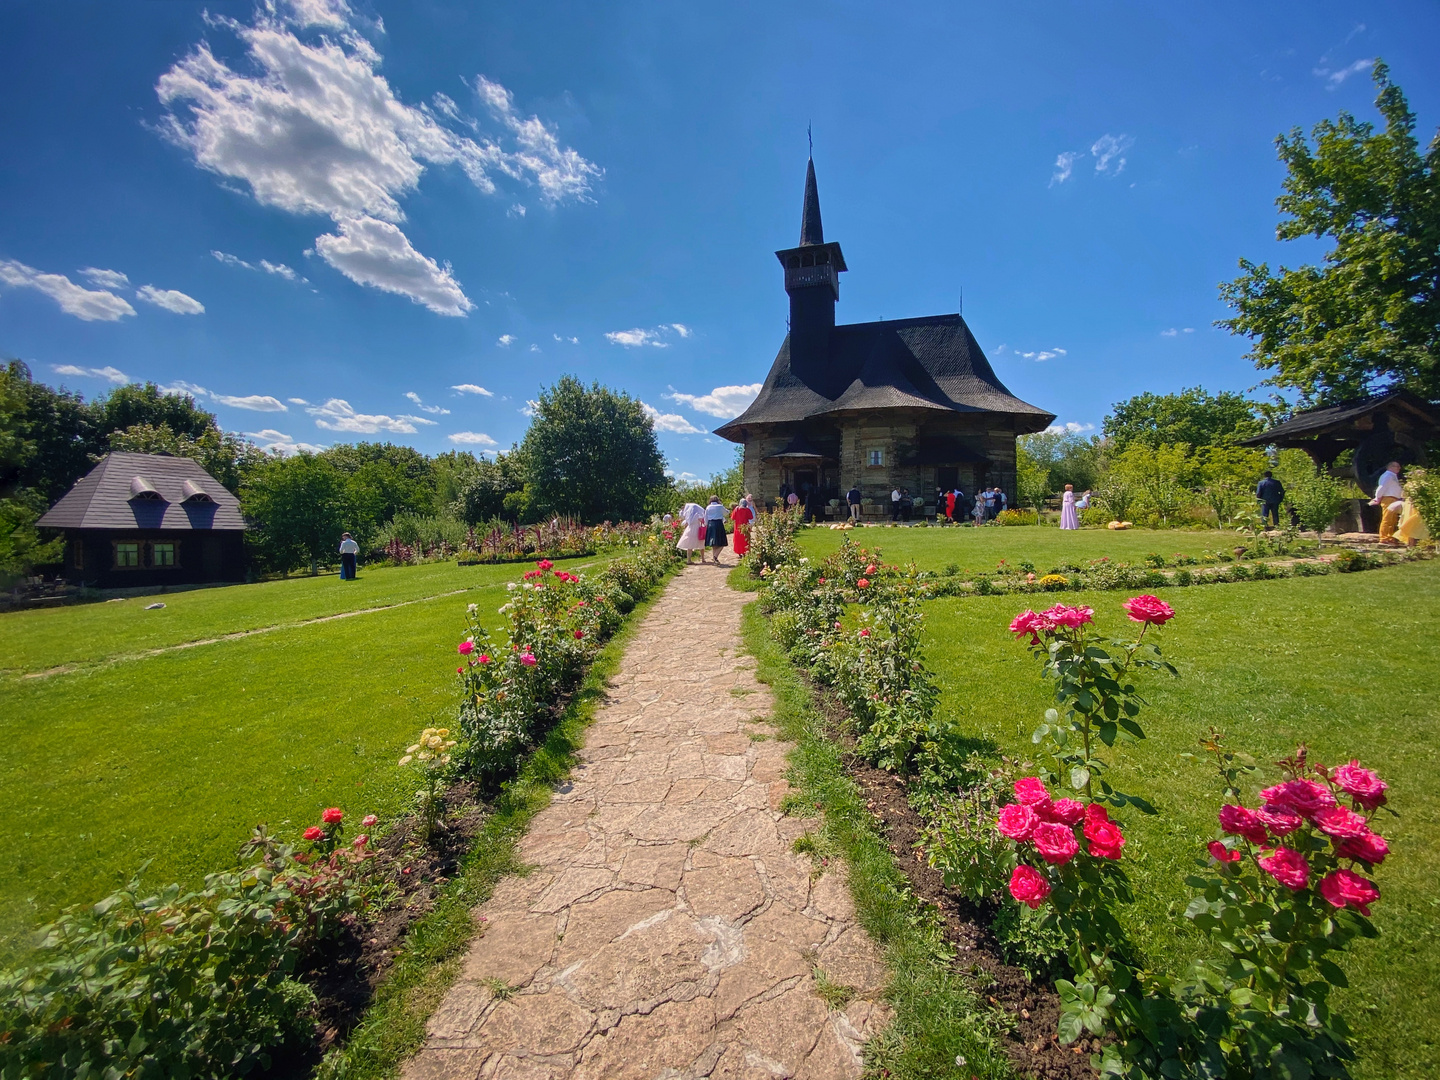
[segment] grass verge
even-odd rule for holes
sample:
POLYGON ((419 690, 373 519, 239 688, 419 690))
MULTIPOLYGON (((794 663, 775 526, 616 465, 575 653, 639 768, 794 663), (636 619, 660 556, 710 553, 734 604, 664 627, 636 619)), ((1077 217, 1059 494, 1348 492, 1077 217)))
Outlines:
POLYGON ((916 902, 866 811, 863 798, 844 770, 839 747, 826 737, 810 691, 772 636, 757 605, 746 606, 742 626, 746 648, 757 658, 757 678, 771 687, 776 701, 773 719, 783 738, 793 742, 790 780, 796 796, 823 809, 821 845, 848 863, 850 886, 861 924, 884 951, 892 976, 886 999, 896 1013, 892 1023, 867 1049, 867 1076, 885 1076, 899 1080, 949 1077, 997 1080, 1012 1073, 996 1042, 988 1007, 952 966, 952 959, 935 919, 916 902))
POLYGON ((471 909, 487 900, 502 877, 526 871, 516 858, 516 845, 532 818, 549 803, 553 786, 568 777, 588 726, 625 649, 648 610, 669 582, 668 577, 650 598, 632 612, 621 631, 600 651, 578 690, 571 696, 559 721, 529 757, 516 778, 505 785, 459 872, 435 903, 434 909, 413 925, 387 979, 377 991, 374 1000, 344 1046, 330 1053, 316 1072, 321 1080, 379 1080, 397 1075, 400 1064, 423 1045, 427 1021, 455 980, 465 951, 476 932, 471 909))

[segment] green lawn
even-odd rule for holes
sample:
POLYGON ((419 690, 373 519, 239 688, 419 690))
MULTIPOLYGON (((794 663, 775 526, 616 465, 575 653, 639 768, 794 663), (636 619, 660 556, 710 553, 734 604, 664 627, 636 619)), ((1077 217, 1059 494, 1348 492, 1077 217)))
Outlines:
POLYGON ((939 571, 954 563, 966 571, 994 571, 1001 558, 1011 565, 1029 559, 1042 574, 1061 562, 1079 563, 1104 556, 1116 561, 1139 562, 1152 551, 1168 558, 1179 552, 1195 556, 1207 550, 1231 549, 1239 542, 1236 533, 1217 530, 1129 530, 1117 533, 1104 529, 1063 530, 1047 526, 908 528, 869 527, 844 531, 824 527, 801 530, 798 540, 803 553, 814 558, 832 554, 847 536, 858 545, 880 549, 886 561, 903 565, 913 561, 922 569, 939 571))
POLYGON ((464 605, 475 601, 498 627, 505 580, 517 580, 525 566, 459 568, 451 564, 371 571, 352 585, 331 577, 170 594, 162 611, 144 612, 137 600, 0 616, 0 642, 23 649, 23 666, 44 670, 62 662, 133 652, 137 640, 146 648, 278 623, 279 630, 124 662, 82 665, 72 672, 39 678, 0 677, 0 830, 7 839, 9 872, 0 877, 0 942, 10 946, 64 905, 98 899, 150 858, 147 881, 197 883, 204 873, 231 865, 235 849, 258 821, 295 834, 329 804, 343 806, 354 820, 371 811, 387 816, 403 810, 410 790, 394 762, 421 727, 449 720, 454 701, 454 648, 464 627, 464 605), (305 625, 298 620, 425 597, 404 607, 305 625), (56 644, 48 655, 28 634, 56 644))
MULTIPOLYGON (((1364 573, 1164 591, 1179 616, 1160 635, 1165 654, 1180 669, 1180 679, 1147 677, 1145 687, 1152 707, 1140 717, 1150 739, 1119 750, 1116 786, 1148 797, 1162 813, 1153 819, 1128 811, 1125 862, 1138 898, 1125 919, 1150 964, 1177 972, 1202 946, 1182 914, 1190 893, 1182 880, 1215 832, 1221 786, 1208 765, 1179 758, 1212 723, 1226 731, 1231 744, 1271 763, 1305 740, 1317 759, 1331 765, 1357 757, 1391 783, 1391 806, 1401 816, 1378 819, 1394 852, 1376 874, 1384 896, 1374 909, 1380 940, 1360 943, 1346 964, 1352 986, 1336 1000, 1357 1032, 1362 1080, 1420 1080, 1440 1075, 1440 904, 1434 884, 1440 875, 1440 784, 1440 566, 1429 562, 1364 573)), ((1034 752, 1029 735, 1050 701, 1050 687, 1038 677, 1038 664, 1005 629, 1015 613, 1053 598, 1008 596, 940 600, 929 604, 927 661, 942 685, 941 711, 964 732, 1019 758, 1034 752)), ((1037 530, 1005 550, 1004 558, 1051 547, 1053 539, 1086 543, 1091 535, 1111 541, 1106 554, 1120 555, 1115 542, 1143 541, 1168 552, 1193 534, 1121 536, 1037 530)), ((1094 605, 1101 628, 1117 631, 1128 625, 1119 605, 1126 593, 1065 594, 1064 602, 1094 605)), ((997 529, 954 537, 957 544, 985 545, 1023 530, 997 529)), ((911 549, 919 552, 938 540, 921 533, 911 549)), ((1264 783, 1275 782, 1276 770, 1268 767, 1264 783)))

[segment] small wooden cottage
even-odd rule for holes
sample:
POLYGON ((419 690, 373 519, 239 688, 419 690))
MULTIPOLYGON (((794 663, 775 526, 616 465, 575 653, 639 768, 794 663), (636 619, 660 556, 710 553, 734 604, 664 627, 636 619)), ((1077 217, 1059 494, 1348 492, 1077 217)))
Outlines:
POLYGON ((72 583, 104 588, 145 587, 244 580, 244 521, 237 498, 193 460, 172 455, 113 452, 106 456, 39 520, 39 526, 63 530, 65 537, 64 577, 72 583))
POLYGON ((841 498, 852 485, 860 487, 868 517, 889 512, 892 489, 908 489, 918 507, 932 513, 937 491, 959 487, 972 496, 980 487, 1000 486, 1014 502, 1016 494, 1016 436, 1044 430, 1056 416, 1013 396, 1001 382, 960 313, 836 326, 839 275, 848 269, 839 244, 824 240, 813 160, 807 168, 799 246, 777 251, 790 303, 789 329, 757 399, 738 417, 715 430, 719 436, 744 445, 744 484, 759 499, 773 504, 782 488, 802 492, 814 486, 825 500, 841 498))

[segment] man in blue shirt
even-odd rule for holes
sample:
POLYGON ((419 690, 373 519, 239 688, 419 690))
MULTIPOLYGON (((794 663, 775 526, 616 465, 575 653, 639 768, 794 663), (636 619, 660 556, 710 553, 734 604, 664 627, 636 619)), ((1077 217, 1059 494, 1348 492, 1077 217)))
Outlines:
POLYGON ((1274 478, 1272 470, 1266 470, 1256 489, 1256 496, 1261 505, 1262 525, 1273 523, 1273 527, 1279 528, 1279 511, 1285 495, 1285 490, 1282 483, 1274 478))
POLYGON ((846 498, 849 510, 849 520, 853 523, 858 523, 860 518, 862 499, 862 494, 857 482, 848 492, 846 498))

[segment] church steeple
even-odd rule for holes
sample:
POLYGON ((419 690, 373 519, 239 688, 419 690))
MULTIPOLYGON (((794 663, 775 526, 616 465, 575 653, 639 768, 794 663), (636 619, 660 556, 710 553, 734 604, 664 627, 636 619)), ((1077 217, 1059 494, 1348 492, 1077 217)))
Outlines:
POLYGON ((839 293, 838 275, 847 269, 839 243, 824 241, 814 162, 812 157, 807 164, 800 241, 797 247, 775 252, 784 270, 784 285, 790 299, 790 350, 792 369, 798 374, 813 370, 817 375, 828 363, 830 331, 835 327, 835 307, 839 293))

